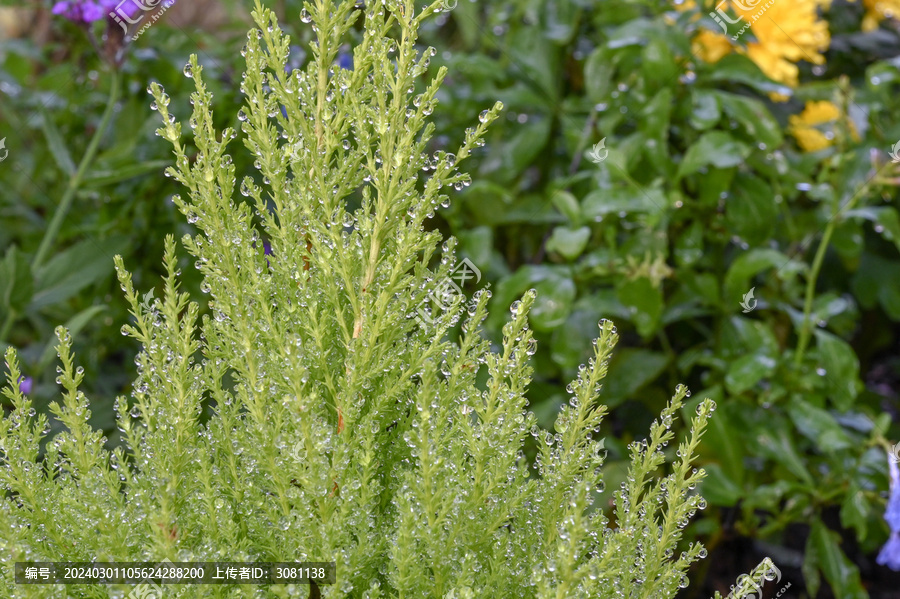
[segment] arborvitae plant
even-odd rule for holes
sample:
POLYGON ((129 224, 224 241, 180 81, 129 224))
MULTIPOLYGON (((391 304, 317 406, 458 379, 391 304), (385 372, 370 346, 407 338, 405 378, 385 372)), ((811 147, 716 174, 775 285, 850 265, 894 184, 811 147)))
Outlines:
MULTIPOLYGON (((447 279, 456 260, 453 240, 444 243, 437 260, 439 233, 426 231, 422 223, 469 179, 457 170, 503 107, 484 111, 456 153, 425 154, 434 126, 427 123, 444 68, 415 96, 415 85, 435 51, 416 49, 417 27, 441 2, 416 13, 412 0, 309 2, 300 18, 317 32, 309 67, 286 74, 289 42, 270 11, 256 3, 241 87, 248 101, 238 115, 244 146, 255 155, 261 185, 246 177, 238 187, 227 147, 237 133, 212 129, 211 99, 195 56, 184 70, 196 83, 190 122, 197 154, 189 157, 161 86, 150 88, 164 125, 157 133, 175 146, 176 166, 168 170, 189 192, 173 201, 199 232, 181 241, 201 271, 211 315, 199 319, 200 307, 180 291, 175 241, 166 239, 164 289, 158 299, 136 290, 119 257, 115 265, 135 320, 121 329, 142 344, 132 396, 117 398, 117 420, 125 445, 109 452, 102 433, 89 427, 89 399, 78 390, 82 377, 65 330, 59 331, 61 401, 51 409, 67 430, 41 444, 50 427, 20 390, 16 353, 8 350, 6 395, 14 407, 0 425, 0 478, 6 495, 0 503, 0 549, 3 597, 57 597, 62 587, 13 585, 15 561, 336 561, 337 584, 320 588, 323 597, 623 597, 668 598, 687 585, 686 568, 706 552, 698 543, 675 555, 681 531, 705 501, 692 491, 704 474, 690 465, 714 403, 702 401, 669 475, 661 473, 673 421, 689 392, 681 386, 644 441, 631 444, 632 465, 609 517, 593 503, 602 483, 603 445, 594 439, 606 409, 597 399, 617 335, 610 321, 601 322, 591 361, 582 367, 551 433, 539 430, 525 398, 536 343, 526 323, 534 292, 515 303, 500 346, 493 349, 482 333, 490 292, 476 293, 470 302, 458 295, 423 326, 416 309, 447 279), (338 49, 355 21, 364 14, 365 27, 350 70, 335 65, 338 49), (529 435, 536 438, 537 464, 531 468, 522 449, 529 435)), ((185 586, 182 597, 259 597, 251 586, 185 586)), ((76 597, 123 597, 129 587, 75 586, 64 591, 76 597)), ((263 596, 309 596, 307 586, 271 586, 263 596)))

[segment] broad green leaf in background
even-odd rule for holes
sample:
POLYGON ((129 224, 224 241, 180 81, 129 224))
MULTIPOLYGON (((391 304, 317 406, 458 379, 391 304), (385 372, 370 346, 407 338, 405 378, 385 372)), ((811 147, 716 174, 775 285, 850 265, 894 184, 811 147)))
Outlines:
POLYGON ((29 262, 16 246, 9 246, 0 265, 0 306, 3 310, 3 318, 6 319, 6 314, 10 309, 20 313, 28 304, 32 297, 34 283, 29 262))
POLYGON ((29 308, 36 310, 67 300, 82 289, 104 277, 112 274, 114 270, 113 257, 124 252, 131 242, 127 236, 118 236, 103 240, 87 239, 56 255, 36 272, 37 290, 29 308))
POLYGON ((547 97, 549 105, 555 105, 558 92, 557 80, 560 74, 553 68, 558 62, 559 51, 557 46, 546 39, 538 27, 516 28, 512 33, 507 53, 513 59, 517 70, 523 70, 524 78, 529 84, 534 85, 547 97))
POLYGON ((578 21, 581 11, 575 0, 557 0, 553 2, 544 3, 546 21, 544 37, 560 45, 569 43, 575 34, 578 21))
POLYGON ((667 85, 677 79, 679 69, 666 42, 654 36, 643 48, 641 64, 645 80, 654 85, 667 85))
POLYGON ((548 331, 564 323, 569 314, 576 295, 575 285, 571 278, 560 276, 554 272, 555 275, 536 283, 535 287, 538 295, 531 310, 530 320, 537 331, 548 331))
POLYGON ((661 291, 646 277, 641 277, 623 282, 617 287, 617 295, 620 301, 631 310, 631 320, 635 323, 638 333, 645 337, 652 335, 658 326, 663 307, 663 299, 661 291))
POLYGON ((758 144, 759 149, 764 151, 774 149, 781 145, 783 141, 782 128, 766 107, 764 103, 757 99, 724 92, 715 92, 726 115, 735 120, 745 132, 747 143, 758 144))
POLYGON ((793 96, 793 89, 783 84, 777 83, 768 78, 750 58, 737 54, 728 54, 708 70, 705 79, 712 82, 729 82, 745 84, 764 94, 774 93, 786 96, 793 96))
MULTIPOLYGON (((67 321, 64 326, 73 337, 77 336, 80 331, 95 317, 107 309, 107 305, 96 305, 85 309, 80 312, 67 321)), ((58 341, 55 336, 51 336, 43 351, 39 360, 38 370, 42 370, 48 367, 56 357, 56 348, 58 341)))
POLYGON ((508 173, 510 178, 525 169, 526 166, 533 162, 544 149, 549 139, 552 124, 550 117, 538 115, 519 127, 517 132, 503 145, 503 168, 502 172, 508 173))
POLYGON ((42 129, 50 151, 55 160, 57 165, 64 173, 70 177, 76 173, 76 167, 58 129, 48 113, 42 109, 42 129))
POLYGON ((665 368, 668 363, 668 357, 664 354, 643 349, 625 348, 617 351, 611 360, 608 375, 603 384, 603 393, 604 403, 610 407, 614 407, 626 399, 632 398, 639 389, 657 377, 665 368))
POLYGON ((708 448, 712 450, 707 453, 709 459, 719 463, 723 474, 738 487, 743 484, 745 473, 744 458, 745 452, 739 436, 735 432, 741 429, 741 424, 729 404, 721 401, 721 388, 717 386, 696 394, 699 399, 709 397, 715 400, 720 406, 716 414, 717 422, 709 421, 707 433, 709 441, 708 448))
POLYGON ((760 380, 773 374, 777 364, 776 360, 766 355, 760 354, 749 354, 738 358, 730 364, 725 379, 725 385, 729 392, 735 394, 740 394, 754 387, 760 380))
POLYGON ((873 222, 876 231, 886 239, 894 244, 900 250, 900 218, 896 209, 891 206, 867 206, 848 211, 844 214, 845 218, 861 218, 873 222))
POLYGON ((714 166, 720 168, 729 168, 741 164, 750 152, 750 148, 745 144, 735 139, 727 133, 720 131, 710 131, 702 135, 688 150, 679 166, 677 176, 680 178, 698 171, 705 166, 714 166))
POLYGON ((589 357, 588 352, 593 340, 594 332, 601 317, 598 311, 592 306, 581 307, 585 302, 579 300, 564 324, 553 332, 551 343, 551 356, 556 364, 568 369, 575 369, 589 357))
POLYGON ((710 504, 728 507, 736 505, 744 494, 743 489, 723 471, 722 467, 717 463, 711 462, 703 465, 708 476, 701 483, 699 491, 702 495, 710 504))
POLYGON ((734 193, 727 198, 726 205, 726 222, 728 230, 753 246, 761 245, 775 233, 773 225, 777 216, 777 209, 774 199, 774 194, 768 184, 758 177, 742 173, 738 173, 734 181, 734 193))
POLYGON ((613 53, 605 46, 599 46, 589 55, 584 68, 584 77, 587 97, 593 102, 597 103, 606 100, 612 88, 614 79, 613 75, 615 71, 613 53))
POLYGON ((611 213, 656 212, 661 211, 666 204, 665 195, 657 188, 645 188, 641 190, 636 190, 630 186, 626 188, 618 188, 595 190, 586 195, 582 201, 583 215, 592 220, 600 220, 606 215, 611 213))
POLYGON ((831 415, 826 410, 814 406, 800 398, 796 397, 791 399, 787 409, 790 416, 799 431, 818 446, 821 451, 827 453, 841 451, 853 446, 854 442, 831 415))
POLYGON ((866 540, 868 533, 868 519, 872 508, 863 491, 857 483, 851 482, 841 507, 840 514, 841 524, 846 528, 851 528, 855 530, 857 537, 861 542, 866 540))
POLYGON ((569 221, 573 226, 580 226, 582 219, 581 207, 577 199, 574 195, 567 191, 563 190, 557 190, 551 195, 551 200, 556 207, 569 221))
POLYGON ((526 289, 533 288, 538 292, 530 314, 530 320, 536 331, 546 331, 564 323, 570 312, 575 298, 575 285, 571 278, 571 269, 567 267, 551 267, 543 266, 529 266, 521 268, 510 276, 503 279, 497 286, 493 301, 499 308, 491 314, 489 322, 502 322, 505 317, 502 312, 503 307, 509 307, 526 289))
POLYGON ((512 196, 504 186, 486 180, 474 181, 461 197, 461 201, 466 210, 470 211, 478 222, 487 225, 494 225, 503 222, 505 213, 509 210, 512 202, 512 196))
POLYGON ((690 121, 693 127, 700 131, 705 130, 716 124, 721 118, 721 110, 718 96, 714 91, 694 88, 692 91, 692 107, 690 117, 690 121))
POLYGON ((765 428, 759 428, 755 430, 755 439, 762 454, 786 467, 789 471, 810 486, 814 486, 814 480, 797 451, 791 438, 784 428, 769 426, 765 428))
POLYGON ((743 295, 752 287, 750 280, 759 273, 770 268, 775 268, 780 278, 787 279, 789 275, 805 269, 805 265, 790 258, 786 255, 776 250, 764 248, 755 248, 748 251, 740 253, 732 263, 726 275, 724 284, 725 290, 724 295, 726 305, 733 305, 736 310, 740 309, 738 303, 743 295))
POLYGON ((695 263, 703 257, 704 231, 703 225, 698 221, 690 224, 677 238, 675 242, 675 258, 677 263, 681 266, 689 267, 695 263))
POLYGON ((490 227, 484 226, 479 226, 460 232, 458 235, 460 246, 460 253, 471 260, 481 269, 487 268, 491 264, 493 249, 493 231, 490 227))
POLYGON ((589 227, 585 226, 575 229, 568 227, 556 227, 553 231, 550 238, 547 243, 547 250, 557 252, 567 259, 572 260, 580 256, 589 241, 591 232, 589 227))
POLYGON ((858 393, 857 383, 859 376, 859 360, 851 347, 845 341, 826 331, 816 329, 814 332, 816 337, 816 355, 824 371, 823 375, 827 380, 827 388, 830 396, 839 410, 844 411, 850 408, 858 393))
POLYGON ((868 599, 868 595, 861 585, 859 571, 846 556, 839 546, 840 537, 825 526, 817 516, 812 523, 806 551, 814 556, 812 560, 823 573, 834 591, 835 595, 843 599, 868 599))

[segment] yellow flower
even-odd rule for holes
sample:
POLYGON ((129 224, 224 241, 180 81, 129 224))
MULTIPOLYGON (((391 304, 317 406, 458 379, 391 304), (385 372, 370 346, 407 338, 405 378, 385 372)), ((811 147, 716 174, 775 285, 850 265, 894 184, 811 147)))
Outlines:
POLYGON ((756 40, 747 44, 746 53, 769 78, 793 87, 797 86, 799 69, 795 63, 801 60, 806 60, 814 64, 824 64, 824 57, 822 52, 828 48, 830 41, 827 23, 818 17, 816 0, 795 0, 791 2, 775 0, 767 9, 761 2, 749 10, 744 9, 739 1, 734 3, 735 12, 748 22, 756 40))
POLYGON ((862 31, 870 31, 876 29, 880 21, 900 16, 900 0, 864 0, 863 4, 867 10, 862 23, 862 31))
MULTIPOLYGON (((704 29, 699 32, 693 41, 694 52, 702 59, 714 63, 733 50, 747 55, 771 79, 792 87, 797 87, 799 70, 796 63, 801 60, 806 60, 814 64, 824 64, 823 52, 829 47, 830 37, 826 22, 819 18, 817 10, 822 0, 731 0, 722 5, 722 9, 729 8, 741 18, 738 22, 729 24, 729 37, 704 29), (745 26, 751 30, 756 40, 749 40, 745 48, 733 46, 734 37, 743 35, 745 26)), ((686 6, 692 7, 694 2, 684 2, 686 6)), ((678 10, 684 10, 683 5, 677 5, 678 10)))
POLYGON ((692 52, 702 60, 708 63, 713 63, 717 62, 723 57, 731 52, 733 48, 730 42, 725 36, 706 29, 701 29, 692 41, 692 52))
POLYGON ((834 137, 834 126, 839 120, 843 120, 849 128, 851 136, 855 141, 859 141, 859 136, 853 123, 846 117, 842 115, 840 109, 833 103, 829 101, 812 101, 807 103, 800 115, 790 115, 789 120, 789 131, 797 141, 799 146, 806 152, 815 152, 832 146, 834 137))

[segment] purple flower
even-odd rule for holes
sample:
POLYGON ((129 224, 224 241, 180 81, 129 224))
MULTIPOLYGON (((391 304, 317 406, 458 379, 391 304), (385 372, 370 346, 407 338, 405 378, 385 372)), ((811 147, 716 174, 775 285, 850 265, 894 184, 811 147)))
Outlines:
POLYGON ((887 543, 882 548, 877 558, 878 565, 886 566, 896 571, 900 571, 900 534, 896 533, 892 533, 887 543))
POLYGON ((147 10, 158 4, 158 0, 148 0, 147 7, 138 0, 63 0, 55 3, 52 10, 53 14, 60 15, 76 23, 90 23, 101 19, 114 11, 122 17, 132 17, 138 12, 147 10))
POLYGON ((33 379, 30 377, 24 376, 19 378, 19 388, 21 393, 26 395, 31 393, 33 389, 33 379))
POLYGON ((338 59, 337 61, 340 68, 347 70, 353 70, 353 57, 351 53, 341 50, 338 55, 338 59))
POLYGON ((891 535, 888 541, 881 550, 877 558, 877 563, 888 567, 896 571, 900 571, 900 469, 893 455, 889 455, 890 487, 890 495, 884 517, 888 524, 891 531, 891 535))
POLYGON ((80 0, 65 0, 56 3, 53 7, 52 12, 56 15, 60 15, 76 23, 88 23, 96 21, 104 17, 107 11, 107 7, 99 2, 80 0))

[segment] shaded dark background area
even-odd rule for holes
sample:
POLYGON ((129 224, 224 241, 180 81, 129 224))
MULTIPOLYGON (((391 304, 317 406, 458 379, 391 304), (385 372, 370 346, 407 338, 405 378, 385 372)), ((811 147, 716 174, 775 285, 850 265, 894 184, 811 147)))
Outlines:
MULTIPOLYGON (((612 409, 600 435, 607 439, 606 489, 624 480, 627 443, 640 438, 679 382, 694 390, 687 414, 706 396, 719 404, 701 453, 708 507, 687 529, 687 540, 702 539, 711 554, 692 571, 686 599, 727 592, 736 577, 769 556, 784 575, 761 590, 772 598, 790 581, 785 597, 900 598, 900 576, 875 561, 890 532, 882 516, 888 499, 888 455, 900 438, 900 220, 897 209, 900 57, 899 2, 816 2, 777 0, 749 31, 732 41, 746 19, 728 2, 729 36, 721 36, 709 3, 613 0, 448 1, 448 9, 424 25, 419 42, 438 49, 425 79, 443 65, 450 69, 434 113, 434 151, 458 144, 478 114, 499 99, 506 109, 466 168, 474 182, 453 192, 451 202, 430 225, 459 239, 459 249, 483 275, 466 292, 490 285, 494 295, 487 333, 497 340, 510 303, 531 287, 540 293, 531 316, 538 343, 530 402, 542 425, 549 428, 579 365, 587 360, 598 319, 613 319, 621 336, 601 398, 612 409)), ((152 25, 130 44, 107 17, 88 25, 52 12, 53 2, 6 3, 0 9, 0 139, 0 285, 0 351, 12 344, 21 354, 30 395, 43 412, 57 397, 54 326, 70 328, 96 424, 114 445, 119 440, 111 406, 129 393, 137 347, 119 333, 130 317, 113 271, 112 256, 121 254, 143 292, 159 285, 164 234, 192 232, 170 200, 178 185, 162 174, 172 155, 154 132, 159 123, 145 89, 152 80, 165 84, 175 117, 187 121, 191 84, 181 73, 189 54, 197 53, 217 106, 216 127, 235 126, 240 105, 241 47, 250 21, 246 2, 182 1, 141 18, 152 25)), ((312 32, 300 19, 301 1, 274 2, 293 44, 289 69, 305 66, 312 32)), ((183 288, 200 298, 198 273, 184 255, 183 288)), ((237 174, 259 177, 246 153, 235 151, 237 174)), ((353 62, 349 43, 338 60, 353 62)))

